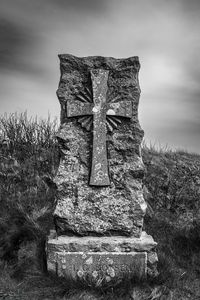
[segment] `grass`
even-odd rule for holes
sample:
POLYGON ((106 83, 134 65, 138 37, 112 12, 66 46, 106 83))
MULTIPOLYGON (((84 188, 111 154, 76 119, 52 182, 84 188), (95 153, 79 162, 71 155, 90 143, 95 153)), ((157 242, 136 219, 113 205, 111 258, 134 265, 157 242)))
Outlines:
POLYGON ((136 283, 127 283, 117 287, 105 290, 97 289, 91 289, 81 282, 76 287, 72 282, 53 277, 46 272, 45 249, 45 241, 50 229, 54 228, 52 214, 55 204, 55 185, 53 181, 59 162, 59 153, 57 144, 54 137, 57 129, 56 120, 40 120, 29 118, 26 113, 6 115, 0 117, 0 245, 0 299, 69 299, 134 299, 138 300, 147 299, 200 299, 200 155, 179 151, 174 151, 168 148, 158 149, 154 146, 142 146, 142 152, 146 173, 144 180, 144 193, 148 206, 144 228, 158 242, 159 270, 159 276, 152 281, 136 283))

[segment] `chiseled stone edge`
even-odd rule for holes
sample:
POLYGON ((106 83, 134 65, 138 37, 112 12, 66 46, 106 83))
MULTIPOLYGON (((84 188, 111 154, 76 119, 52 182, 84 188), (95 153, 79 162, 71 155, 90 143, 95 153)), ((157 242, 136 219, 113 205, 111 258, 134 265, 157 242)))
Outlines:
POLYGON ((100 237, 92 236, 81 237, 73 236, 57 236, 53 232, 49 237, 48 242, 48 249, 51 251, 55 251, 60 252, 58 251, 77 252, 81 251, 88 252, 125 252, 127 253, 133 251, 139 252, 144 251, 148 252, 155 248, 157 244, 150 235, 143 231, 140 238, 133 237, 115 236, 104 236, 100 237))

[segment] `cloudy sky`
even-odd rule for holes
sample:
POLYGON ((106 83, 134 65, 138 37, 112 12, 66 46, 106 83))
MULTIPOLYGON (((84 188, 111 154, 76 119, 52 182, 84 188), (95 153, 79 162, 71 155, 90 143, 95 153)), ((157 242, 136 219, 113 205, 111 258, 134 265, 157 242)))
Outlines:
POLYGON ((141 63, 140 78, 141 93, 139 112, 140 123, 145 131, 145 140, 149 143, 164 147, 184 149, 200 153, 200 0, 70 0, 0 0, 0 107, 1 113, 27 110, 30 115, 45 117, 50 113, 52 117, 60 115, 60 106, 55 94, 59 79, 59 61, 57 55, 61 53, 68 53, 80 56, 96 55, 111 56, 118 58, 138 55, 141 63))

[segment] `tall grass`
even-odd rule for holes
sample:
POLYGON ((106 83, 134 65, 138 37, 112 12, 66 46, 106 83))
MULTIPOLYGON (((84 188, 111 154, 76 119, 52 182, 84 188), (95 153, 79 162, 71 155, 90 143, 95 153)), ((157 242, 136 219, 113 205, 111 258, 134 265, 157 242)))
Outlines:
POLYGON ((8 115, 6 114, 0 117, 0 134, 1 140, 8 140, 9 144, 7 151, 8 154, 13 156, 20 161, 22 161, 33 156, 37 156, 45 153, 46 157, 53 165, 54 161, 52 161, 53 157, 47 155, 55 154, 55 138, 54 138, 57 128, 57 119, 51 120, 49 116, 46 120, 42 119, 38 119, 37 117, 33 118, 32 117, 28 118, 27 112, 20 114, 16 113, 8 115), (48 150, 48 153, 45 152, 48 150))
POLYGON ((55 136, 57 128, 57 121, 49 118, 47 120, 34 118, 28 118, 26 111, 25 113, 17 114, 4 115, 0 117, 0 199, 1 208, 0 213, 0 257, 8 261, 17 260, 17 252, 21 244, 25 241, 37 241, 38 245, 42 245, 45 238, 48 233, 49 228, 53 226, 52 213, 54 202, 55 186, 52 180, 59 162, 59 157, 58 148, 55 136))
MULTIPOLYGON (((187 282, 191 287, 200 273, 200 164, 200 156, 180 151, 174 151, 168 148, 157 149, 152 144, 149 148, 144 144, 142 148, 143 159, 146 167, 146 174, 144 180, 144 184, 146 188, 145 197, 152 211, 145 217, 145 230, 154 237, 158 243, 159 265, 160 276, 154 281, 138 288, 134 286, 126 289, 127 295, 123 296, 122 290, 116 292, 112 291, 106 294, 96 296, 85 290, 76 294, 74 286, 59 279, 50 277, 45 274, 46 267, 45 262, 45 241, 50 229, 54 227, 52 215, 55 204, 55 197, 56 187, 53 181, 59 162, 59 151, 55 135, 58 127, 57 120, 29 118, 26 112, 21 114, 13 114, 0 116, 0 248, 0 266, 2 271, 0 275, 0 295, 14 297, 21 299, 78 299, 160 299, 185 299, 187 282)), ((200 299, 200 289, 190 292, 194 299, 200 299)))

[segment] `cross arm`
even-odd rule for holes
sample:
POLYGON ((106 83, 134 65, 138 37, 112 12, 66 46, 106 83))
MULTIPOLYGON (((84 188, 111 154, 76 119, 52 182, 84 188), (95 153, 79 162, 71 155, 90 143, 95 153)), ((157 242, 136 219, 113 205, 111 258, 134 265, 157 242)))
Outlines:
POLYGON ((132 105, 132 101, 128 100, 125 100, 114 103, 111 102, 107 104, 107 115, 114 116, 116 116, 130 118, 132 117, 132 110, 133 112, 132 105))
POLYGON ((91 115, 93 114, 92 109, 94 105, 92 104, 94 103, 81 102, 77 100, 76 100, 72 102, 67 101, 67 117, 75 117, 82 116, 91 115))

